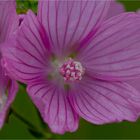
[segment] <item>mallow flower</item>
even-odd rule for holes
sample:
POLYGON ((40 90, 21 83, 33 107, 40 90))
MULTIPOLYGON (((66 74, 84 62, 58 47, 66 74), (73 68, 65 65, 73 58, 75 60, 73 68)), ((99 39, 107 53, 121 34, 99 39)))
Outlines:
POLYGON ((17 28, 18 26, 18 17, 16 13, 16 5, 15 1, 11 0, 12 1, 0 1, 0 62, 1 60, 0 67, 0 128, 2 127, 6 118, 8 111, 9 108, 15 97, 16 93, 18 89, 18 86, 15 80, 12 80, 6 73, 5 69, 3 67, 2 57, 1 50, 3 45, 17 28))
POLYGON ((81 117, 90 122, 99 125, 107 123, 118 122, 123 120, 134 121, 139 117, 140 111, 140 93, 133 87, 126 82, 140 77, 140 18, 138 14, 132 12, 128 13, 123 13, 105 20, 110 5, 110 1, 100 1, 96 0, 92 1, 55 1, 41 0, 39 3, 37 17, 33 12, 29 10, 16 34, 15 39, 13 38, 11 44, 4 47, 3 52, 5 67, 7 69, 7 73, 23 83, 27 84, 27 90, 32 100, 39 110, 43 119, 49 126, 53 132, 62 134, 67 131, 73 132, 78 128, 79 118, 81 117))

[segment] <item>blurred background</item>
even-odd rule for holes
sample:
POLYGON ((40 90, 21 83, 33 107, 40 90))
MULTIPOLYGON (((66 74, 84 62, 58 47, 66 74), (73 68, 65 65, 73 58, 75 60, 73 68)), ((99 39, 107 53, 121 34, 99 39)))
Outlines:
MULTIPOLYGON (((7 122, 4 126, 0 132, 0 139, 6 139, 4 138, 11 139, 26 139, 39 138, 43 138, 40 134, 33 130, 28 127, 27 123, 29 122, 36 126, 39 130, 43 128, 45 130, 45 134, 47 138, 47 139, 52 138, 52 139, 56 138, 61 139, 79 139, 83 138, 88 139, 86 138, 97 139, 140 139, 140 119, 135 123, 126 122, 109 124, 105 125, 97 126, 89 123, 81 119, 79 129, 74 133, 67 133, 63 135, 59 135, 51 134, 49 130, 46 125, 42 122, 35 107, 34 106, 26 93, 24 85, 21 85, 20 88, 19 92, 14 103, 13 103, 12 107, 25 118, 26 118, 28 122, 24 121, 26 120, 21 121, 18 117, 20 116, 13 115, 11 112, 9 119, 8 117, 7 122)), ((37 10, 37 0, 17 0, 17 12, 20 13, 25 13, 28 9, 32 9, 35 13, 37 10)), ((117 2, 122 3, 126 11, 137 11, 140 7, 140 0, 120 0, 117 2)))

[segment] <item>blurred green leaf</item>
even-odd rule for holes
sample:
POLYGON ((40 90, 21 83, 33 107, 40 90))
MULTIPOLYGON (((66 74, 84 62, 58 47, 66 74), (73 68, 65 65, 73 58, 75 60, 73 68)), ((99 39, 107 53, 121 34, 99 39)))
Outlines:
POLYGON ((37 114, 38 114, 37 111, 32 102, 28 96, 24 87, 22 86, 20 86, 20 89, 17 96, 15 101, 12 106, 16 111, 21 113, 22 117, 23 116, 29 121, 33 122, 33 124, 38 125, 40 125, 40 120, 38 119, 40 119, 37 114))
POLYGON ((0 139, 14 139, 18 138, 22 139, 20 138, 24 139, 28 138, 30 139, 35 138, 34 136, 30 134, 30 133, 27 129, 26 125, 25 125, 20 121, 12 115, 10 117, 9 123, 4 125, 4 126, 0 132, 0 139))
POLYGON ((17 13, 22 14, 26 13, 28 10, 29 9, 30 9, 35 13, 37 13, 37 7, 38 1, 36 0, 16 0, 17 4, 17 13))
POLYGON ((72 133, 67 133, 63 135, 55 135, 55 138, 62 139, 95 139, 139 139, 140 137, 140 132, 139 134, 140 128, 140 120, 134 123, 135 122, 128 122, 114 123, 103 125, 97 125, 84 121, 86 120, 81 119, 79 128, 76 132, 72 133))
POLYGON ((128 11, 138 11, 136 10, 140 9, 140 0, 118 0, 119 2, 123 4, 127 12, 128 11))
POLYGON ((28 130, 31 134, 37 138, 43 138, 41 133, 36 131, 32 129, 28 129, 28 130))

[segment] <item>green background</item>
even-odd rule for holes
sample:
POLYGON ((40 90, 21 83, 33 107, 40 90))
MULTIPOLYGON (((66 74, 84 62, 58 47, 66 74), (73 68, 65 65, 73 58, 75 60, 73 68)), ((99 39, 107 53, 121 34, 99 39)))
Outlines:
MULTIPOLYGON (((79 128, 76 132, 72 133, 67 133, 63 135, 59 135, 51 134, 48 128, 44 128, 46 129, 46 135, 51 138, 57 138, 61 139, 67 138, 65 139, 79 138, 79 139, 83 138, 100 139, 128 139, 140 138, 140 120, 139 120, 135 123, 125 122, 110 124, 98 126, 95 125, 87 122, 81 119, 79 128)), ((12 106, 13 108, 30 122, 39 128, 46 127, 40 119, 40 117, 38 117, 38 113, 35 107, 34 106, 26 93, 24 86, 21 86, 15 101, 12 106)), ((23 138, 27 139, 34 138, 41 138, 41 136, 35 132, 31 131, 25 123, 24 123, 11 113, 9 119, 8 117, 7 122, 1 130, 0 133, 0 138, 8 138, 19 139, 23 138)), ((18 0, 17 3, 17 12, 20 13, 25 13, 29 8, 36 12, 37 6, 37 1, 35 0, 27 0, 29 1, 18 0)), ((127 0, 123 1, 122 0, 118 1, 120 2, 124 5, 126 10, 129 11, 135 11, 140 8, 140 0, 136 1, 135 0, 129 1, 131 0, 127 0)))

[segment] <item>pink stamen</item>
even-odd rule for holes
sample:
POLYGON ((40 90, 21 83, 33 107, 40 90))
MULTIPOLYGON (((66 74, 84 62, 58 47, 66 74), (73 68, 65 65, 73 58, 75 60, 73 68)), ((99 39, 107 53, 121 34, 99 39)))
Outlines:
POLYGON ((59 71, 60 73, 63 77, 65 81, 72 81, 81 80, 83 75, 84 75, 85 71, 85 70, 81 64, 82 63, 72 60, 74 59, 69 58, 60 68, 59 71))

